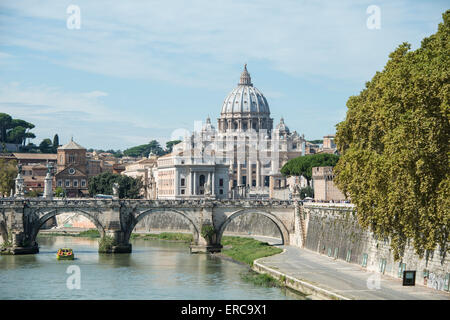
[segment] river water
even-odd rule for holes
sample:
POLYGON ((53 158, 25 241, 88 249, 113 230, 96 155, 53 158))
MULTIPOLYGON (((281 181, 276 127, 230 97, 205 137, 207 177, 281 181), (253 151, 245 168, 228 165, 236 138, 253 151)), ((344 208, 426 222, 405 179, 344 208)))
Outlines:
POLYGON ((247 271, 248 267, 204 254, 190 254, 187 244, 160 241, 136 239, 132 241, 133 253, 111 255, 98 253, 98 239, 67 237, 38 237, 40 252, 34 255, 0 256, 0 299, 136 299, 186 299, 190 300, 205 299, 229 300, 234 299, 252 299, 273 300, 296 299, 300 297, 282 289, 259 287, 242 280, 240 274, 247 271), (76 260, 71 261, 56 261, 56 251, 62 247, 73 248, 76 260), (80 289, 70 288, 77 273, 79 269, 80 289), (72 268, 68 269, 72 264, 79 267, 72 268))

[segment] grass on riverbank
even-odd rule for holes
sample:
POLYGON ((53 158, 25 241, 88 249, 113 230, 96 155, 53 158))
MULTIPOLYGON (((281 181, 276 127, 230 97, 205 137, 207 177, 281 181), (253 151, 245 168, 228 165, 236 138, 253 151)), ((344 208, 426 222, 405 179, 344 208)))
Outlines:
POLYGON ((39 236, 62 236, 81 237, 96 238, 100 238, 100 234, 98 230, 96 229, 91 229, 77 233, 61 232, 42 232, 37 235, 39 236))
POLYGON ((224 247, 221 253, 235 260, 248 264, 250 267, 253 266, 253 261, 260 258, 269 256, 283 252, 282 249, 272 246, 265 242, 258 241, 254 239, 234 236, 224 236, 222 239, 222 244, 224 247), (228 249, 224 249, 228 246, 232 247, 228 249))
POLYGON ((132 233, 130 239, 152 240, 160 240, 173 241, 191 243, 193 240, 193 235, 188 233, 176 233, 162 232, 164 233, 154 234, 142 234, 132 233))
MULTIPOLYGON (((132 233, 130 239, 153 240, 164 240, 171 241, 184 242, 189 243, 193 241, 193 235, 186 233, 174 233, 164 232, 157 234, 142 234, 132 233)), ((90 230, 83 231, 79 233, 57 232, 50 232, 40 233, 39 236, 64 236, 81 237, 96 238, 100 238, 100 232, 96 229, 88 229, 90 230)))
POLYGON ((240 274, 242 280, 253 284, 257 286, 268 287, 278 287, 283 288, 284 286, 280 281, 271 276, 267 274, 261 274, 254 271, 250 269, 246 272, 240 274))

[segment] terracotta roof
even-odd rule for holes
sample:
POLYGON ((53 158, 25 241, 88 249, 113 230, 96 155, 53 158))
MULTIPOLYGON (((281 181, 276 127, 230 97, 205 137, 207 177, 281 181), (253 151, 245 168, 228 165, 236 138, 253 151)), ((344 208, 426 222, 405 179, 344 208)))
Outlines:
POLYGON ((57 160, 57 154, 49 154, 31 153, 13 153, 14 156, 19 160, 31 159, 34 160, 57 160))
POLYGON ((58 148, 58 149, 73 150, 86 150, 85 148, 71 140, 69 143, 58 148))

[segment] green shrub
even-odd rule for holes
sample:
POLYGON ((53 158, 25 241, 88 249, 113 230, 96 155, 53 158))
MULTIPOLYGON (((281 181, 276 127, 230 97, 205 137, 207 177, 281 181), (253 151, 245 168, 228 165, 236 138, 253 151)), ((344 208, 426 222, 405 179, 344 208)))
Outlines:
POLYGON ((116 244, 114 238, 106 235, 100 239, 99 242, 99 252, 102 253, 109 253, 112 251, 112 247, 116 244))

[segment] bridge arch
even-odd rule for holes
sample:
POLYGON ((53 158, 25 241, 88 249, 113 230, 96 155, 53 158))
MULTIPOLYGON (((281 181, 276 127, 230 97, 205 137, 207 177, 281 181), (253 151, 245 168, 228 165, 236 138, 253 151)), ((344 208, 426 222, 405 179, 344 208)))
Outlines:
POLYGON ((233 220, 242 215, 249 214, 249 213, 260 214, 268 218, 275 224, 281 235, 282 240, 282 244, 289 244, 289 232, 284 224, 277 216, 270 212, 264 210, 252 209, 241 209, 232 213, 220 226, 218 232, 217 239, 217 243, 220 244, 224 232, 229 223, 233 220))
POLYGON ((0 244, 1 244, 8 241, 8 234, 6 225, 5 221, 1 220, 0 221, 0 244))
POLYGON ((92 213, 77 208, 71 209, 73 208, 66 208, 62 209, 53 209, 48 211, 38 218, 40 219, 33 223, 31 230, 31 234, 30 234, 32 242, 35 242, 40 229, 48 220, 60 214, 70 212, 74 212, 78 213, 82 215, 91 221, 96 227, 99 232, 102 238, 105 234, 105 228, 92 213))
POLYGON ((142 219, 151 214, 168 212, 175 213, 179 215, 185 219, 189 224, 191 226, 191 230, 193 234, 193 240, 196 245, 199 239, 199 231, 196 225, 192 219, 182 211, 174 209, 158 208, 152 208, 138 213, 137 217, 133 219, 125 235, 125 239, 128 243, 132 232, 136 226, 142 219))

